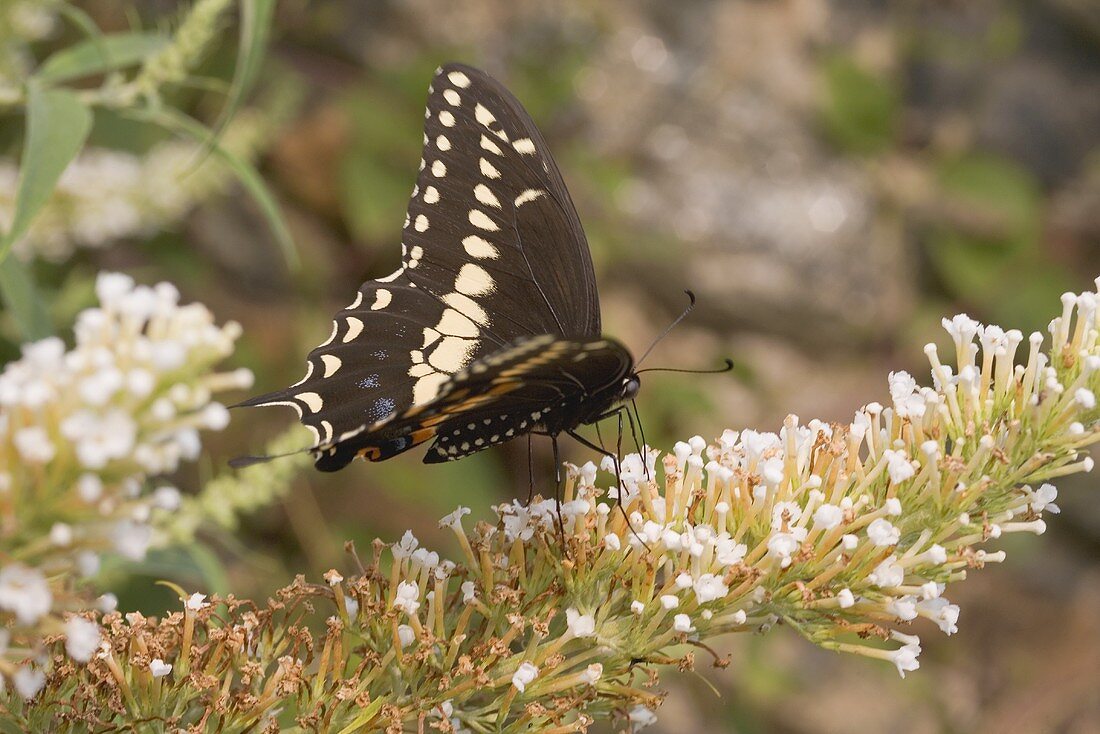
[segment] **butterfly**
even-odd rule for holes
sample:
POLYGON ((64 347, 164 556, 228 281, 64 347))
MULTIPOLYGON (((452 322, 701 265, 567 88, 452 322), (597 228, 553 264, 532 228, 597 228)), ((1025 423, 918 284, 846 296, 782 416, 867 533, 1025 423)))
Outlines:
POLYGON ((355 458, 383 461, 430 441, 424 463, 452 461, 529 433, 557 436, 564 432, 599 450, 574 431, 611 415, 638 392, 640 383, 630 351, 618 341, 601 336, 600 305, 588 243, 566 186, 545 142, 527 112, 507 89, 482 71, 460 64, 449 64, 435 71, 426 105, 423 156, 404 224, 401 266, 391 274, 362 284, 353 301, 335 315, 330 337, 308 354, 306 375, 292 386, 242 402, 244 406, 286 405, 294 409, 313 434, 315 466, 322 471, 340 470, 355 458))

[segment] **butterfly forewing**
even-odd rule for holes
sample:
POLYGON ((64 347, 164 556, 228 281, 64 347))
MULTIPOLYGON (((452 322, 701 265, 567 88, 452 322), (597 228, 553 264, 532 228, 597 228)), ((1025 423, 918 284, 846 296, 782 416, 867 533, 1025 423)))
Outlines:
POLYGON ((475 68, 449 64, 435 74, 427 101, 423 159, 402 233, 402 267, 390 275, 364 284, 353 302, 334 317, 332 336, 309 354, 306 375, 295 386, 246 401, 245 405, 290 404, 316 436, 319 468, 338 469, 362 449, 363 437, 369 435, 375 451, 364 454, 375 461, 392 456, 434 436, 427 426, 398 435, 392 425, 379 433, 368 428, 438 400, 445 388, 452 393, 451 376, 479 359, 527 337, 546 334, 584 339, 599 336, 599 305, 587 242, 565 185, 543 139, 523 108, 503 86, 475 68))

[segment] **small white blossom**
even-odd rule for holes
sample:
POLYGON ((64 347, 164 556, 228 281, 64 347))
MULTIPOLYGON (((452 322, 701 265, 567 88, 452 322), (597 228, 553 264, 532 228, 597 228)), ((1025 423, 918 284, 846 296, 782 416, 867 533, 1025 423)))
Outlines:
POLYGON ((105 593, 97 598, 96 603, 96 608, 101 612, 106 614, 116 611, 118 607, 118 597, 112 593, 105 593))
POLYGON ((24 665, 19 668, 13 676, 13 682, 16 690, 23 699, 30 700, 37 696, 45 685, 46 679, 45 673, 38 669, 32 668, 28 665, 24 665))
POLYGON ((727 533, 715 540, 715 557, 719 564, 726 566, 731 566, 741 562, 747 554, 748 550, 746 544, 738 543, 731 538, 727 533))
POLYGON ((723 598, 728 594, 729 590, 728 586, 723 582, 722 578, 713 574, 708 573, 700 576, 694 583, 694 590, 698 604, 704 604, 708 602, 723 598))
POLYGON ((938 583, 933 581, 929 581, 921 585, 921 593, 922 599, 927 600, 938 598, 942 593, 944 589, 944 584, 938 583))
POLYGON ((802 509, 796 502, 779 502, 774 505, 772 512, 771 527, 774 530, 780 530, 786 522, 787 525, 794 524, 801 517, 802 509))
POLYGON ((53 459, 56 453, 56 447, 45 430, 40 427, 35 426, 21 429, 14 434, 13 439, 16 449, 24 460, 31 463, 42 464, 48 462, 53 459))
POLYGON ((901 621, 910 621, 917 617, 917 607, 916 600, 910 596, 904 596, 902 597, 889 600, 886 606, 887 611, 895 616, 901 621))
POLYGON ((395 559, 400 560, 410 557, 415 550, 419 547, 419 542, 411 530, 407 530, 404 534, 399 542, 392 544, 390 549, 395 559))
POLYGON ((420 606, 419 597, 419 588, 417 584, 406 581, 401 581, 398 586, 393 603, 393 607, 402 610, 411 615, 415 613, 420 606))
POLYGON ((909 479, 915 475, 915 470, 911 461, 903 450, 884 450, 883 455, 887 462, 887 472, 890 478, 891 484, 899 484, 909 479))
POLYGON ((633 707, 628 714, 629 721, 632 726, 632 731, 636 731, 654 724, 658 721, 656 714, 649 708, 639 704, 633 707))
POLYGON ((794 555, 800 550, 802 541, 806 534, 805 528, 794 528, 791 533, 777 532, 772 534, 767 543, 768 555, 775 558, 779 559, 781 567, 786 568, 791 564, 794 555))
POLYGON ((621 548, 621 541, 617 534, 609 532, 605 536, 603 541, 605 548, 613 552, 619 551, 621 548))
POLYGON ((634 600, 631 604, 631 609, 632 613, 638 616, 642 615, 644 613, 645 607, 644 603, 638 600, 634 600))
POLYGON ((441 519, 439 525, 441 527, 449 527, 456 530, 461 530, 461 525, 462 517, 471 513, 470 508, 459 506, 456 510, 441 519))
POLYGON ((418 566, 430 570, 434 569, 439 563, 439 557, 438 553, 423 548, 419 548, 412 554, 412 560, 414 564, 414 568, 418 566))
POLYGON ((50 610, 52 603, 52 594, 43 574, 37 570, 15 563, 0 568, 0 608, 13 613, 21 625, 33 625, 50 610))
POLYGON ((942 326, 952 337, 957 344, 968 344, 974 340, 974 338, 982 327, 980 323, 972 319, 965 314, 958 314, 950 320, 946 318, 942 319, 942 326))
POLYGON ((1054 502, 1058 495, 1056 487, 1049 483, 1044 483, 1030 495, 1030 507, 1034 512, 1039 513, 1046 511, 1055 514, 1059 514, 1060 508, 1054 502))
POLYGON ((1082 387, 1077 389, 1074 393, 1074 402, 1086 410, 1091 410, 1097 406, 1096 398, 1093 392, 1086 388, 1082 387))
POLYGON ((400 644, 402 648, 408 647, 410 645, 415 641, 416 637, 414 629, 411 626, 402 624, 398 626, 397 630, 400 644))
POLYGON ((928 618, 935 622, 946 635, 951 635, 958 631, 957 623, 960 612, 959 606, 949 603, 947 599, 939 597, 919 601, 916 606, 920 615, 928 618))
POLYGON ((169 485, 165 485, 157 488, 153 493, 152 497, 154 505, 159 509, 170 512, 177 510, 181 506, 182 500, 180 491, 175 487, 169 485))
POLYGON ((591 637, 595 636, 595 619, 590 615, 582 615, 576 608, 570 608, 566 610, 567 622, 567 628, 572 637, 581 638, 591 637))
POLYGON ((867 529, 867 536, 876 547, 883 547, 895 545, 900 541, 900 530, 883 518, 878 518, 870 523, 867 529))
POLYGON ((115 526, 113 540, 116 551, 127 559, 139 561, 144 559, 152 540, 152 529, 148 525, 130 520, 121 520, 115 526))
POLYGON ((513 686, 521 693, 525 692, 526 687, 538 677, 539 672, 539 668, 530 662, 523 662, 516 671, 511 680, 513 686))
POLYGON ((59 547, 67 547, 73 543, 73 531, 71 526, 65 523, 57 522, 51 528, 49 536, 52 544, 59 547))
POLYGON ((677 614, 674 618, 674 622, 673 627, 675 631, 682 633, 690 633, 695 631, 695 628, 692 626, 690 617, 686 614, 677 614))
POLYGON ((922 417, 927 409, 924 397, 920 394, 915 379, 907 372, 901 371, 899 372, 891 372, 889 376, 889 387, 895 411, 899 417, 916 419, 922 417))
POLYGON ((838 527, 843 520, 843 510, 839 507, 835 505, 826 503, 818 507, 814 512, 813 519, 815 526, 827 531, 838 527))
POLYGON ((945 548, 938 544, 933 544, 928 550, 921 554, 921 559, 934 565, 941 565, 947 562, 947 553, 945 548))
POLYGON ((902 506, 900 500, 896 498, 888 498, 884 505, 887 515, 894 516, 900 516, 902 513, 902 506))
POLYGON ((93 622, 78 616, 73 616, 66 622, 65 631, 65 649, 69 656, 76 661, 82 663, 88 662, 93 654, 99 647, 102 637, 98 625, 93 622))
POLYGON ((99 476, 95 474, 88 473, 82 475, 77 481, 77 492, 80 498, 85 502, 90 504, 95 502, 102 496, 103 490, 103 483, 99 476))
POLYGON ((850 589, 844 587, 837 595, 838 604, 840 608, 845 609, 852 607, 855 603, 855 599, 853 594, 850 589))
POLYGON ((660 597, 660 603, 664 609, 669 610, 676 608, 679 604, 679 599, 676 595, 667 594, 660 597))
POLYGON ((93 576, 98 573, 101 565, 100 555, 90 550, 84 550, 76 554, 75 559, 76 570, 79 575, 84 578, 88 578, 93 576))
POLYGON ((185 604, 186 609, 190 611, 199 611, 210 605, 206 601, 206 595, 197 592, 190 595, 185 604))
POLYGON ((472 602, 476 599, 476 589, 474 581, 466 581, 461 584, 461 590, 463 597, 463 603, 468 604, 472 602))
POLYGON ((161 678, 170 674, 173 668, 173 665, 165 662, 159 658, 153 658, 149 664, 149 669, 154 678, 161 678))
POLYGON ((593 685, 600 680, 603 674, 603 665, 599 663, 595 663, 587 666, 584 673, 582 675, 582 680, 589 685, 593 685))
POLYGON ((906 672, 916 671, 919 667, 918 658, 921 652, 920 639, 914 636, 902 635, 895 633, 895 637, 903 637, 907 640, 902 647, 890 653, 889 658, 894 663, 897 668, 899 675, 904 679, 906 672))
POLYGON ((901 585, 904 579, 905 572, 903 567, 896 563, 896 558, 891 556, 877 565, 875 569, 869 574, 868 579, 872 584, 881 588, 892 588, 901 585))

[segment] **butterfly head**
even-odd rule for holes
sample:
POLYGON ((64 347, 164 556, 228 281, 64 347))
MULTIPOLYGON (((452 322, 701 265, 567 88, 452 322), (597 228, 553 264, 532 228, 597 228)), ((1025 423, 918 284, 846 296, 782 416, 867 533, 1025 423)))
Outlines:
POLYGON ((620 401, 625 402, 633 399, 638 393, 640 389, 640 377, 636 374, 630 374, 623 379, 621 388, 620 401))

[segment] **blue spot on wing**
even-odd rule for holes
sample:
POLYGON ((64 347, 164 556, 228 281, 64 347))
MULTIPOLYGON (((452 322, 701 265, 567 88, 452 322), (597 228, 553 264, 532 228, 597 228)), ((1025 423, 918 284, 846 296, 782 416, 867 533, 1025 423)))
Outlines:
POLYGON ((396 405, 394 399, 387 397, 377 399, 365 412, 370 421, 377 421, 384 418, 394 411, 396 405))

